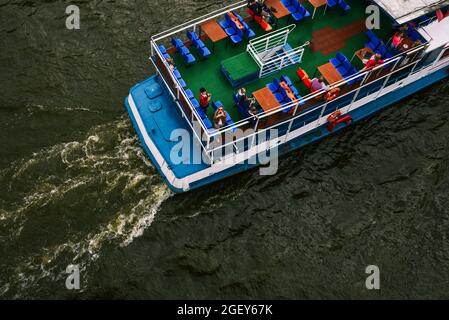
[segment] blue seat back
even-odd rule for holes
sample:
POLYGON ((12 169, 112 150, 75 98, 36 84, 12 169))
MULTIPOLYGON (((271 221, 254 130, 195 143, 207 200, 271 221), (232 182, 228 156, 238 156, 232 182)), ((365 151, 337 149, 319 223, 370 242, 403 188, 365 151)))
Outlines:
POLYGON ((273 79, 273 83, 277 89, 278 88, 280 87, 280 81, 276 78, 273 79))
POLYGON ((338 52, 336 56, 336 58, 339 62, 344 63, 344 62, 349 60, 347 58, 343 53, 339 52, 338 52))
POLYGON ((347 70, 349 70, 353 68, 352 64, 348 61, 347 60, 343 62, 343 67, 347 70))
POLYGON ((377 39, 377 37, 372 30, 368 30, 366 33, 366 34, 370 40, 375 39, 377 39))
POLYGON ((286 90, 283 88, 281 86, 279 91, 282 96, 283 96, 283 100, 285 100, 288 96, 286 90))

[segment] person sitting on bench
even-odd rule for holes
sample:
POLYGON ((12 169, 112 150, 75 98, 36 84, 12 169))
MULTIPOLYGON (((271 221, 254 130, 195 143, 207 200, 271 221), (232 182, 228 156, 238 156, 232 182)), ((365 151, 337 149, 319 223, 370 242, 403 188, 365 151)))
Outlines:
POLYGON ((383 64, 384 62, 385 61, 381 59, 381 55, 380 54, 376 54, 371 57, 371 58, 365 65, 365 67, 361 70, 363 71, 367 71, 365 70, 371 69, 383 64))
POLYGON ((311 91, 314 92, 324 90, 328 90, 328 88, 324 81, 324 78, 322 77, 318 77, 320 78, 316 78, 312 79, 311 84, 311 91))
POLYGON ((214 115, 214 125, 215 129, 220 129, 227 125, 227 114, 223 107, 221 105, 216 111, 214 115))
POLYGON ((392 39, 391 45, 391 49, 395 49, 399 47, 404 40, 404 33, 402 32, 396 32, 392 39))
POLYGON ((259 10, 260 4, 257 0, 249 0, 247 6, 247 7, 257 15, 259 10))
POLYGON ((266 0, 260 1, 262 0, 259 0, 259 2, 258 15, 261 16, 264 21, 272 25, 275 25, 275 19, 272 10, 265 4, 266 0))

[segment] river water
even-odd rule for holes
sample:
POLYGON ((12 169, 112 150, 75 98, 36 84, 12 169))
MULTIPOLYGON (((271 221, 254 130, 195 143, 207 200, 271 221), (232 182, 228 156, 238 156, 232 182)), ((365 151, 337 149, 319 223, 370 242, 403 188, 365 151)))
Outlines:
POLYGON ((150 35, 223 6, 221 1, 100 1, 77 1, 81 11, 81 30, 65 29, 67 1, 42 1, 0 0, 0 298, 301 298, 449 298, 449 284, 449 144, 449 84, 443 82, 425 90, 337 135, 283 157, 280 162, 280 172, 274 177, 262 177, 254 170, 185 195, 172 195, 146 158, 123 107, 123 101, 130 87, 153 73, 148 61, 150 35), (381 291, 370 291, 365 288, 365 267, 377 264, 381 273, 381 291), (70 264, 80 265, 81 291, 66 290, 66 267, 70 264))

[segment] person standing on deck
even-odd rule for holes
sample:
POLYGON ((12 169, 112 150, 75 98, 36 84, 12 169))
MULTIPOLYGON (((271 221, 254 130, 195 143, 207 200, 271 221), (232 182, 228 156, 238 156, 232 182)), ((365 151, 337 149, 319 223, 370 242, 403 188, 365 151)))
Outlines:
POLYGON ((200 102, 200 106, 206 113, 208 108, 209 107, 212 95, 210 93, 209 94, 205 88, 201 88, 200 91, 200 99, 199 104, 200 102))

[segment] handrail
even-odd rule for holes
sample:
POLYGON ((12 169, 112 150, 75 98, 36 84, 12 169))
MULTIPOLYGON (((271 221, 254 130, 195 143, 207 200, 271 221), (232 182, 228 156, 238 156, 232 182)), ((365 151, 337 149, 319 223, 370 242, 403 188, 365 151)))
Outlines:
MULTIPOLYGON (((172 79, 177 85, 178 94, 179 93, 181 93, 184 99, 187 103, 190 108, 197 118, 198 119, 202 119, 186 94, 179 81, 174 74, 170 68, 166 60, 161 53, 159 48, 154 41, 151 41, 152 45, 165 67, 168 71, 172 79)), ((208 130, 202 122, 203 121, 199 121, 200 124, 202 129, 206 132, 208 132, 208 130)), ((154 64, 156 68, 157 69, 158 69, 158 65, 154 64)), ((179 99, 178 95, 175 99, 179 99)))
MULTIPOLYGON (((278 108, 268 113, 262 114, 258 114, 259 121, 262 119, 269 117, 285 109, 294 107, 298 105, 302 101, 307 101, 322 95, 327 91, 321 90, 311 94, 306 97, 309 97, 305 100, 294 101, 287 104, 282 105, 278 108)), ((286 123, 293 121, 310 113, 318 109, 323 107, 327 102, 325 102, 308 110, 304 112, 301 112, 298 114, 293 115, 293 117, 288 119, 283 122, 275 124, 272 126, 263 130, 271 129, 286 123)), ((380 77, 375 80, 376 81, 381 80, 407 68, 414 64, 418 63, 423 59, 420 59, 404 66, 380 77)), ((369 82, 339 97, 331 102, 335 102, 341 99, 354 93, 359 90, 372 84, 372 82, 369 82)), ((355 75, 346 81, 350 81, 356 78, 370 74, 383 68, 379 66, 366 71, 361 74, 355 75)), ((400 61, 401 56, 394 59, 392 59, 387 62, 387 65, 396 61, 400 61)), ((332 88, 336 88, 346 83, 345 82, 342 82, 332 88)), ((219 133, 218 131, 214 136, 218 135, 219 133)), ((236 125, 233 127, 237 127, 236 125)), ((248 120, 249 118, 245 119, 248 120)))
MULTIPOLYGON (((207 151, 211 153, 229 146, 244 140, 273 129, 294 121, 309 114, 325 107, 329 102, 322 102, 322 103, 306 111, 296 115, 293 117, 285 120, 279 123, 277 123, 267 128, 257 131, 250 135, 241 137, 241 138, 234 140, 207 151)), ((341 96, 336 100, 331 101, 336 102, 345 97, 352 95, 360 89, 368 86, 372 84, 372 82, 364 84, 362 87, 353 90, 341 96)), ((396 73, 409 67, 415 64, 416 65, 423 59, 419 59, 421 60, 416 61, 394 71, 393 73, 396 73)), ((389 73, 375 80, 376 81, 382 80, 392 75, 392 73, 389 73)))
MULTIPOLYGON (((181 112, 185 119, 187 119, 187 116, 184 111, 182 105, 181 107, 177 98, 174 94, 166 81, 163 76, 159 71, 156 64, 152 59, 150 59, 152 63, 156 68, 158 71, 157 71, 160 75, 160 77, 168 89, 170 93, 170 95, 174 98, 176 105, 177 103, 178 108, 181 112)), ((208 154, 207 155, 208 151, 204 145, 203 146, 202 140, 198 135, 190 121, 187 121, 188 125, 199 142, 199 143, 209 159, 210 160, 211 160, 208 154)), ((201 125, 200 121, 197 122, 201 125)))

